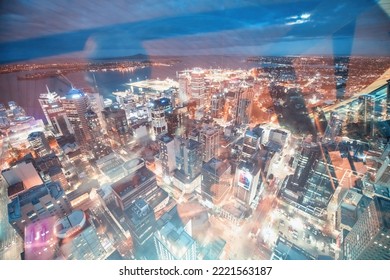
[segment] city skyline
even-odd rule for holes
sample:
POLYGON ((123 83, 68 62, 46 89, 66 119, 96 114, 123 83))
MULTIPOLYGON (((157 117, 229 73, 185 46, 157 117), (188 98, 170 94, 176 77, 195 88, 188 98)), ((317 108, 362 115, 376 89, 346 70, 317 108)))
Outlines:
MULTIPOLYGON (((385 0, 309 1, 284 0, 268 1, 224 1, 216 4, 205 1, 120 1, 91 4, 72 0, 66 5, 46 0, 18 1, 0 3, 0 155, 0 260, 390 260, 390 8, 390 2, 385 0)), ((264 267, 255 274, 265 275, 264 267)))

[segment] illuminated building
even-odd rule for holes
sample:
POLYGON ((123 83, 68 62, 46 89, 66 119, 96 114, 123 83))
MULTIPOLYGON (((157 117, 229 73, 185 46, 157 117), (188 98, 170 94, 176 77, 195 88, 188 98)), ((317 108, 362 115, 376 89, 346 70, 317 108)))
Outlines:
POLYGON ((40 94, 38 100, 39 102, 45 117, 48 124, 53 130, 54 134, 58 136, 70 134, 72 130, 70 126, 69 120, 67 118, 66 112, 62 105, 60 96, 56 92, 52 92, 48 91, 49 92, 40 94))
POLYGON ((390 260, 390 201, 388 198, 380 197, 375 197, 360 216, 357 221, 344 239, 342 246, 343 255, 343 259, 350 260, 360 259, 361 260, 390 260))
POLYGON ((323 142, 327 143, 328 142, 334 142, 339 134, 341 130, 342 124, 343 122, 338 113, 332 111, 330 119, 327 126, 323 139, 323 142))
POLYGON ((125 212, 125 220, 129 228, 135 249, 142 252, 142 247, 146 242, 152 238, 155 230, 156 222, 153 209, 148 205, 144 199, 136 199, 125 212))
POLYGON ((326 118, 324 111, 320 108, 322 107, 315 107, 313 110, 314 119, 314 123, 317 133, 323 136, 326 130, 328 124, 326 118))
POLYGON ((269 149, 275 151, 275 152, 279 152, 282 151, 286 144, 289 136, 289 133, 280 129, 271 129, 269 133, 268 141, 266 145, 269 149))
POLYGON ((51 151, 49 143, 44 133, 40 131, 36 131, 29 134, 28 139, 29 142, 37 157, 41 157, 49 154, 51 151))
POLYGON ((97 114, 100 125, 103 132, 104 134, 106 131, 106 124, 103 117, 103 112, 105 107, 104 104, 103 96, 98 93, 89 93, 88 91, 87 95, 89 100, 90 108, 93 112, 97 114))
POLYGON ((158 99, 151 102, 152 106, 150 110, 151 110, 152 125, 156 136, 166 133, 168 130, 166 116, 165 117, 166 112, 171 110, 171 106, 170 101, 168 98, 160 98, 162 99, 158 99))
POLYGON ((8 208, 9 222, 22 237, 24 234, 25 227, 32 223, 40 221, 53 216, 61 217, 67 214, 71 211, 71 207, 63 189, 62 188, 59 183, 55 182, 48 183, 33 187, 18 195, 8 204, 8 208))
POLYGON ((219 138, 220 133, 219 129, 216 128, 211 126, 205 126, 200 130, 199 135, 199 142, 203 144, 202 148, 203 152, 203 154, 202 158, 204 162, 208 162, 211 159, 215 157, 219 156, 219 145, 220 145, 219 141, 220 137, 219 138))
POLYGON ((97 260, 104 259, 106 252, 101 243, 94 224, 91 218, 87 216, 82 210, 77 210, 58 220, 57 221, 54 226, 54 230, 57 237, 60 241, 59 245, 61 254, 65 260, 97 260))
POLYGON ((88 110, 85 115, 87 122, 89 133, 92 137, 92 138, 88 144, 93 154, 95 159, 98 159, 103 157, 111 153, 112 149, 106 145, 103 132, 98 115, 94 112, 92 110, 88 110))
POLYGON ((127 119, 125 110, 121 109, 118 104, 113 104, 113 105, 105 109, 103 113, 105 118, 108 136, 112 138, 116 141, 122 144, 126 144, 130 138, 131 133, 129 127, 127 119))
POLYGON ((253 158, 258 150, 259 150, 259 146, 261 142, 262 137, 264 133, 263 129, 259 127, 256 127, 252 130, 248 129, 245 133, 243 142, 243 146, 241 156, 241 160, 244 161, 247 159, 253 158))
POLYGON ((364 212, 372 200, 368 197, 357 192, 356 190, 350 189, 346 194, 343 199, 341 203, 337 212, 336 227, 337 230, 346 230, 351 231, 352 227, 354 226, 360 217, 364 212))
POLYGON ((259 164, 254 160, 249 159, 244 162, 241 162, 237 167, 233 184, 235 196, 242 201, 248 205, 250 205, 254 199, 256 194, 260 176, 260 172, 261 170, 259 164))
POLYGON ((374 118, 375 104, 375 100, 374 96, 369 95, 365 95, 358 98, 361 104, 360 103, 360 107, 358 111, 359 116, 359 120, 363 125, 364 133, 368 135, 372 134, 373 133, 374 123, 373 124, 374 118))
POLYGON ((88 97, 84 92, 78 89, 73 88, 67 93, 66 97, 61 99, 61 102, 66 112, 69 121, 72 127, 75 137, 76 141, 83 149, 87 148, 88 144, 91 140, 91 136, 89 132, 88 123, 86 118, 86 114, 88 110, 89 106, 89 102, 88 97))
POLYGON ((200 68, 194 68, 191 72, 191 84, 190 82, 191 97, 196 103, 197 108, 203 108, 205 105, 205 75, 204 71, 200 68))
POLYGON ((124 161, 120 156, 115 153, 112 153, 97 160, 96 161, 96 165, 101 173, 105 175, 108 180, 112 182, 119 180, 128 174, 124 167, 123 167, 125 162, 124 161))
POLYGON ((150 205, 150 199, 153 199, 153 194, 158 191, 158 188, 155 174, 144 166, 143 166, 128 175, 116 182, 111 185, 117 206, 124 210, 130 207, 130 206, 137 198, 143 198, 150 205))
POLYGON ((168 130, 167 134, 173 137, 176 136, 182 136, 185 134, 186 130, 185 124, 186 120, 188 117, 188 111, 187 107, 178 107, 180 108, 175 108, 172 113, 170 113, 166 114, 166 118, 167 122, 168 130))
POLYGON ((204 164, 202 168, 202 180, 201 184, 202 196, 206 199, 214 203, 219 203, 222 199, 228 192, 231 186, 232 179, 230 174, 231 172, 231 167, 229 163, 220 160, 215 158, 213 158, 204 164))
POLYGON ((211 117, 214 118, 221 118, 223 117, 224 109, 224 95, 221 93, 217 94, 214 94, 211 99, 211 117))
POLYGON ((174 139, 170 137, 167 135, 162 135, 157 138, 158 141, 160 156, 159 156, 161 161, 162 169, 163 176, 170 176, 173 172, 176 167, 175 148, 174 139))
POLYGON ((301 151, 297 153, 293 166, 295 169, 294 175, 291 178, 289 188, 296 192, 303 191, 305 183, 307 182, 310 172, 315 162, 318 158, 320 154, 320 148, 318 144, 311 142, 303 142, 302 145, 301 151))
POLYGON ((180 73, 182 74, 178 74, 179 86, 178 92, 179 104, 181 106, 186 103, 189 99, 189 92, 188 94, 189 88, 189 80, 188 76, 184 73, 180 73))
POLYGON ((58 182, 65 191, 69 189, 69 184, 60 166, 53 166, 48 169, 47 174, 50 178, 52 182, 58 182))
POLYGON ((253 89, 246 86, 244 88, 240 88, 239 93, 238 91, 237 112, 235 122, 236 125, 247 124, 249 124, 251 119, 252 111, 252 106, 254 95, 253 89))
POLYGON ((191 179, 195 178, 201 173, 202 161, 202 144, 198 142, 191 139, 186 139, 179 137, 175 137, 176 164, 176 168, 181 172, 191 179))
POLYGON ((197 245, 195 240, 185 231, 184 227, 176 225, 170 221, 166 223, 154 233, 154 240, 159 260, 197 260, 197 245))
POLYGON ((376 185, 379 186, 387 187, 390 186, 390 157, 388 157, 384 159, 383 163, 376 173, 375 182, 376 185))
POLYGON ((8 185, 12 185, 17 183, 19 182, 23 182, 24 186, 28 189, 38 185, 42 184, 43 182, 32 162, 20 162, 14 166, 9 169, 7 169, 2 171, 2 175, 8 184, 8 185))

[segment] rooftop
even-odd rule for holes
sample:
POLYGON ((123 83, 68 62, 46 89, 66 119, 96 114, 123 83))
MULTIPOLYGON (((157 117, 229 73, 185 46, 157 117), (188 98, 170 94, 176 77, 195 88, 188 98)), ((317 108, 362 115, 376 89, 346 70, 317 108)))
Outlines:
POLYGON ((202 169, 208 172, 216 175, 219 177, 221 176, 229 169, 230 165, 229 163, 225 162, 215 158, 213 158, 203 165, 202 169))
POLYGON ((58 220, 54 225, 55 233, 58 237, 63 239, 69 237, 82 229, 86 222, 86 217, 84 212, 80 210, 75 210, 70 214, 58 220))
POLYGON ((115 192, 120 196, 122 196, 132 191, 138 187, 144 182, 154 177, 155 175, 154 173, 144 166, 131 174, 126 176, 120 180, 112 184, 112 188, 114 192, 115 192))
POLYGON ((34 205, 40 202, 40 198, 45 197, 43 196, 49 195, 55 199, 57 199, 65 194, 63 190, 58 182, 48 182, 50 183, 43 184, 32 188, 16 196, 8 205, 9 221, 13 221, 17 220, 21 218, 21 208, 30 203, 34 205))

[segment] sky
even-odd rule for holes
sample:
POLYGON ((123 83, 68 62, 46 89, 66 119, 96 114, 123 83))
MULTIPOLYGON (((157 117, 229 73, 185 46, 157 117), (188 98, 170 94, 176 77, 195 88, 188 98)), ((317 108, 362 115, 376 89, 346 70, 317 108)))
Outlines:
POLYGON ((73 57, 90 59, 128 56, 141 53, 148 55, 309 55, 390 55, 390 0, 324 0, 308 0, 304 1, 288 0, 256 0, 238 1, 183 0, 91 1, 69 0, 58 1, 50 0, 15 0, 11 1, 0 1, 0 64, 34 59, 56 57, 73 57))

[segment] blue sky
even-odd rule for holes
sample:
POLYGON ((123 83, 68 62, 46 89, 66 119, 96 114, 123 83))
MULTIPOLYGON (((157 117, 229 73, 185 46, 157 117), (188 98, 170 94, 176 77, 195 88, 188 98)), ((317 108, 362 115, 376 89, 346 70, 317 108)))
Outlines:
POLYGON ((314 54, 337 55, 390 55, 390 20, 387 11, 390 1, 356 0, 337 1, 333 0, 322 1, 318 0, 297 1, 293 0, 255 1, 185 1, 181 0, 151 1, 145 0, 139 1, 89 1, 15 0, 0 2, 0 62, 5 63, 45 57, 65 57, 100 58, 133 55, 139 53, 151 55, 207 55, 211 54, 268 55, 309 55, 314 54))

